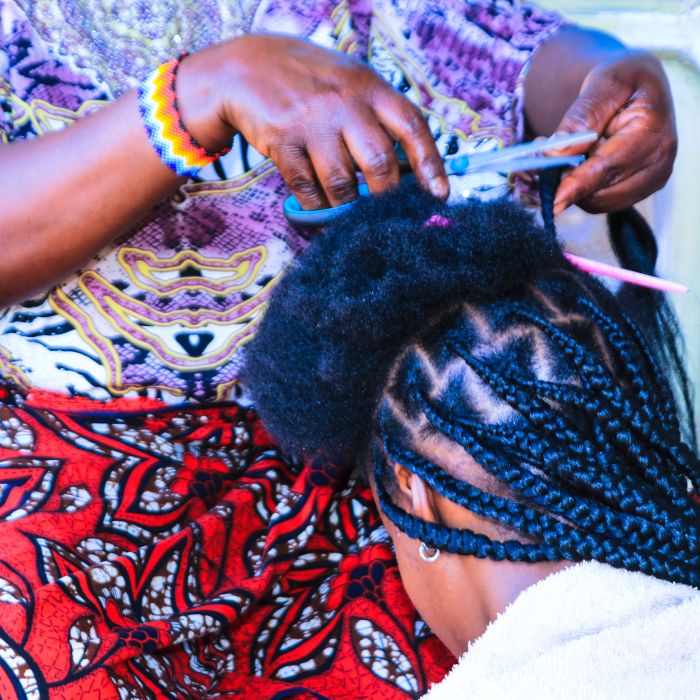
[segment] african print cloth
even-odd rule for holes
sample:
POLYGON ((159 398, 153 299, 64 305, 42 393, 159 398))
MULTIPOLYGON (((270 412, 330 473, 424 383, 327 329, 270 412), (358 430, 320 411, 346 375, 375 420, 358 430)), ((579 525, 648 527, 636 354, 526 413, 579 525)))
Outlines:
POLYGON ((291 464, 283 460, 251 411, 232 404, 209 408, 175 409, 144 399, 123 399, 107 404, 40 392, 22 396, 3 390, 0 437, 0 699, 9 700, 200 698, 412 698, 426 692, 429 682, 440 680, 453 661, 414 612, 400 582, 388 536, 380 524, 369 490, 330 463, 291 464))
MULTIPOLYGON (((282 458, 250 410, 241 404, 237 380, 242 348, 254 331, 269 295, 286 264, 308 244, 308 233, 288 227, 280 206, 288 191, 272 164, 238 138, 231 153, 154 210, 144 221, 61 284, 0 314, 0 373, 4 378, 0 407, 0 699, 225 698, 416 698, 443 675, 453 660, 417 617, 401 585, 387 535, 379 521, 368 489, 334 464, 296 464, 282 458)), ((443 154, 467 153, 518 139, 523 132, 521 81, 530 52, 560 24, 558 17, 506 0, 461 2, 220 0, 102 0, 0 0, 0 142, 42 137, 105 105, 174 54, 252 30, 288 31, 368 60, 391 84, 422 106, 443 154)), ((455 190, 503 190, 503 180, 453 182, 455 190)))

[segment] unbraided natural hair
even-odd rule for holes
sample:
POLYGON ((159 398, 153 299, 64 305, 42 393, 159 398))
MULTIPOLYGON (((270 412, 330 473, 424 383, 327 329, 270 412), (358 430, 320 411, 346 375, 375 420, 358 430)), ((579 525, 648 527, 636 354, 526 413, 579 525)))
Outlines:
POLYGON ((513 203, 472 201, 450 208, 413 187, 361 204, 317 240, 280 283, 248 355, 246 377, 264 422, 285 448, 302 453, 369 455, 382 510, 404 533, 447 551, 512 561, 594 560, 697 586, 700 582, 700 533, 693 495, 700 488, 700 462, 683 440, 669 382, 661 370, 658 354, 611 294, 594 279, 572 267, 563 256, 550 226, 545 230, 513 203), (422 521, 399 507, 392 497, 393 463, 413 471, 441 495, 520 534, 505 541, 422 521), (501 488, 486 490, 460 480, 426 458, 420 446, 432 435, 464 450, 501 488))

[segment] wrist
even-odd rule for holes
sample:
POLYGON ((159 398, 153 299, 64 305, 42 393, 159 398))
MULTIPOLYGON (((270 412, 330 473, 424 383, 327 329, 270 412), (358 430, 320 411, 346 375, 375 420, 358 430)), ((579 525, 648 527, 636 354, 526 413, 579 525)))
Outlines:
POLYGON ((196 141, 209 151, 218 151, 230 145, 236 133, 236 129, 222 117, 221 94, 217 73, 217 66, 202 52, 182 58, 177 75, 176 88, 178 109, 183 125, 196 141))
MULTIPOLYGON (((180 176, 193 177, 203 168, 227 153, 230 149, 229 145, 217 150, 211 150, 201 143, 197 139, 186 127, 181 112, 176 87, 179 69, 183 58, 177 58, 159 66, 141 81, 138 92, 138 104, 142 122, 152 146, 163 163, 180 176)), ((198 137, 202 137, 203 131, 198 131, 198 137)))

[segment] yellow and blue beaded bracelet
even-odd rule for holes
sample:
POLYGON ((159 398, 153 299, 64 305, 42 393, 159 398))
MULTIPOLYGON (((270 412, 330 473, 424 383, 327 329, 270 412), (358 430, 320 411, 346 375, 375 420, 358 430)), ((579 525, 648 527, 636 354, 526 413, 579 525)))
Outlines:
POLYGON ((150 141, 162 162, 180 176, 193 177, 204 167, 229 152, 230 148, 215 152, 209 151, 200 145, 187 130, 183 123, 178 109, 175 85, 177 73, 181 60, 187 55, 184 54, 178 58, 161 65, 145 78, 139 86, 138 101, 141 117, 150 141))

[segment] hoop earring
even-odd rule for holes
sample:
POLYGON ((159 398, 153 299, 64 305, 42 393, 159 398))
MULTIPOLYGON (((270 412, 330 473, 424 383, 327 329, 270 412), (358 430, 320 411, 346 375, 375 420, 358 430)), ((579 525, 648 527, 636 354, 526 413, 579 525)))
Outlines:
POLYGON ((441 550, 437 548, 430 548, 421 540, 419 548, 419 555, 423 561, 428 563, 432 563, 436 561, 440 556, 441 550))

